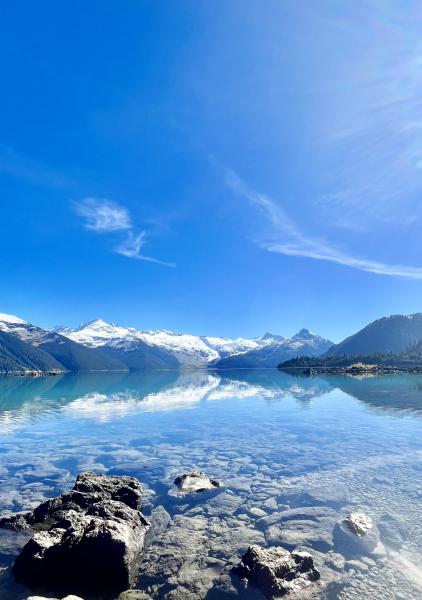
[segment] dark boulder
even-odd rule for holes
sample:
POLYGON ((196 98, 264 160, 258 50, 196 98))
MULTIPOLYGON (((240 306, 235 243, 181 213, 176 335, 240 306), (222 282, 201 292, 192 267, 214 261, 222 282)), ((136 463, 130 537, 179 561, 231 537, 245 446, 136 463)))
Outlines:
POLYGON ((150 525, 138 509, 142 494, 139 482, 132 477, 114 477, 87 472, 79 475, 73 489, 69 492, 43 503, 32 512, 1 520, 0 525, 19 529, 28 529, 36 531, 15 561, 13 572, 17 580, 32 587, 57 584, 67 592, 80 593, 91 590, 97 593, 102 590, 119 591, 129 588, 138 573, 145 533, 150 525))
POLYGON ((233 572, 240 578, 245 580, 251 585, 261 590, 264 595, 270 599, 301 590, 320 578, 320 573, 314 566, 312 554, 297 551, 291 552, 280 547, 272 547, 265 549, 255 545, 249 547, 238 566, 234 567, 233 572))
POLYGON ((42 503, 31 512, 23 513, 0 519, 0 527, 18 530, 45 530, 62 518, 66 516, 69 510, 73 510, 78 513, 83 513, 93 505, 106 500, 119 501, 131 508, 136 510, 140 507, 142 496, 141 484, 135 478, 126 476, 111 476, 87 472, 79 474, 72 490, 42 503))

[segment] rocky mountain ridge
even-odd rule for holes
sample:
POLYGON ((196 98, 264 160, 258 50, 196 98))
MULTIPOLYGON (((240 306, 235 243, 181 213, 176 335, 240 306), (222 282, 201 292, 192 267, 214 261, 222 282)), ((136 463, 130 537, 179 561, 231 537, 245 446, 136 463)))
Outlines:
POLYGON ((37 326, 16 316, 0 313, 0 372, 25 371, 78 371, 85 370, 98 371, 160 369, 207 369, 274 368, 281 363, 305 357, 317 357, 327 360, 337 357, 369 356, 383 354, 401 356, 422 343, 422 312, 411 315, 395 315, 376 320, 338 344, 332 342, 303 328, 291 338, 269 332, 257 338, 229 338, 173 332, 164 329, 140 331, 132 327, 125 327, 97 319, 74 329, 64 327, 48 330, 37 326))
POLYGON ((17 371, 27 369, 44 371, 46 367, 45 353, 51 357, 51 368, 59 371, 102 370, 176 369, 185 368, 219 368, 222 361, 231 359, 235 363, 245 357, 251 367, 268 366, 275 367, 281 355, 288 357, 305 354, 319 354, 331 346, 331 342, 304 329, 291 338, 267 332, 261 337, 252 339, 242 338, 233 339, 214 336, 201 336, 164 330, 149 330, 139 331, 131 327, 125 327, 97 319, 75 328, 61 327, 49 330, 37 326, 17 316, 0 313, 0 331, 10 343, 17 339, 29 348, 28 352, 32 355, 38 351, 38 360, 23 361, 20 368, 19 363, 5 358, 11 353, 4 347, 0 357, 0 371, 17 371))

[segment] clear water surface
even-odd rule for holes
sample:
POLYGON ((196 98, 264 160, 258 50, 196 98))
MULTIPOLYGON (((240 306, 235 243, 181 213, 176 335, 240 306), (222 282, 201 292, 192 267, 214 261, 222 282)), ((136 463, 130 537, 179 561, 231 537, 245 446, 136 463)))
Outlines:
MULTIPOLYGON (((244 592, 228 573, 250 543, 310 549, 322 574, 321 584, 309 591, 311 598, 337 598, 412 599, 422 597, 422 377, 417 375, 362 378, 327 376, 307 377, 267 370, 263 371, 109 373, 27 379, 10 377, 0 378, 0 515, 27 509, 71 487, 78 472, 85 470, 134 475, 143 483, 145 491, 144 511, 153 522, 147 540, 142 569, 137 586, 154 598, 179 599, 248 597, 261 598, 259 591, 244 592), (336 525, 352 510, 365 511, 375 522, 379 543, 372 551, 348 546, 335 535, 336 525), (225 483, 215 494, 181 500, 169 494, 174 478, 194 466, 225 483)), ((27 536, 2 530, 0 534, 0 599, 11 600, 26 598, 30 591, 15 583, 9 569, 27 536)))

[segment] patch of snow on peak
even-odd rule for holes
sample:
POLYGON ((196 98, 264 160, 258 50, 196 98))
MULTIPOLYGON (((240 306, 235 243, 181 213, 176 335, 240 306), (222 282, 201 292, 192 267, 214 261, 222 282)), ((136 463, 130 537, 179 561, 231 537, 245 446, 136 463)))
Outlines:
POLYGON ((3 313, 0 313, 0 323, 3 324, 3 323, 8 324, 27 324, 27 321, 24 320, 14 315, 7 314, 3 313))
POLYGON ((51 333, 28 322, 16 316, 0 313, 0 330, 17 336, 24 341, 35 345, 47 341, 51 333))
POLYGON ((164 330, 148 331, 139 333, 139 339, 150 345, 157 346, 173 353, 183 366, 196 367, 204 366, 211 362, 219 358, 219 353, 214 349, 207 345, 202 338, 193 335, 171 332, 164 330))
POLYGON ((241 354, 260 347, 262 344, 260 340, 256 340, 240 338, 232 339, 206 336, 203 339, 208 346, 217 352, 221 358, 227 356, 234 354, 241 354))
POLYGON ((262 341, 268 343, 283 343, 283 342, 288 340, 289 339, 284 336, 270 333, 271 332, 267 332, 259 339, 262 341))
POLYGON ((113 342, 136 339, 137 333, 135 329, 127 328, 117 325, 109 323, 101 319, 97 319, 88 323, 82 325, 78 328, 73 330, 65 329, 58 332, 78 343, 94 348, 108 344, 113 345, 113 342))

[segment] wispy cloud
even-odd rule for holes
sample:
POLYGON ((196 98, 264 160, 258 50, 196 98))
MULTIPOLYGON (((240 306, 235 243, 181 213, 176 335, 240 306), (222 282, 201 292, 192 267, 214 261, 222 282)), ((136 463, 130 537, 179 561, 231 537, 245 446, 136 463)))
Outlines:
POLYGON ((80 202, 76 203, 75 207, 77 214, 85 219, 85 228, 98 232, 110 232, 122 230, 127 230, 132 228, 131 218, 127 209, 107 199, 98 199, 92 198, 87 198, 80 202))
POLYGON ((141 251, 145 243, 146 231, 142 231, 136 235, 133 231, 130 231, 128 237, 122 243, 115 247, 114 251, 119 254, 132 259, 151 262, 165 266, 171 267, 175 267, 174 263, 165 262, 155 258, 143 255, 141 251))
POLYGON ((141 261, 145 261, 169 267, 175 267, 174 263, 167 262, 145 255, 141 252, 146 242, 147 232, 144 230, 136 233, 129 210, 125 207, 107 199, 99 199, 90 197, 74 204, 76 213, 85 220, 84 224, 86 229, 99 233, 112 233, 116 232, 127 231, 127 237, 113 248, 114 252, 127 258, 141 261))
POLYGON ((269 251, 290 256, 302 257, 331 262, 352 268, 381 275, 405 277, 415 279, 422 279, 422 267, 418 267, 390 264, 353 256, 338 249, 328 241, 305 235, 279 204, 269 196, 251 189, 233 170, 225 169, 225 183, 235 192, 250 202, 252 206, 260 210, 272 227, 271 234, 282 239, 275 241, 259 241, 260 246, 269 251))

